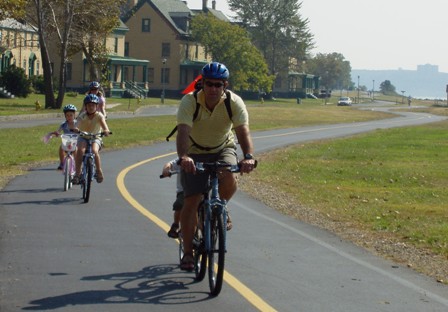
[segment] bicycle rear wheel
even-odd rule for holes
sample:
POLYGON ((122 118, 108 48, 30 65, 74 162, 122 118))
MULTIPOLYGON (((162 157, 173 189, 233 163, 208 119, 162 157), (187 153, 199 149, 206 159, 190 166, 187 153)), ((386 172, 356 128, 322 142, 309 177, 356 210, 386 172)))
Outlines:
POLYGON ((208 268, 209 284, 210 292, 212 296, 217 296, 220 292, 222 287, 224 270, 225 258, 225 231, 223 222, 223 218, 222 214, 213 214, 210 225, 211 235, 211 248, 208 252, 208 268))
POLYGON ((71 167, 72 165, 70 156, 65 158, 64 169, 64 191, 67 191, 71 186, 71 167))
POLYGON ((88 158, 86 164, 86 172, 84 184, 84 203, 87 203, 89 200, 93 175, 93 163, 91 158, 88 158))

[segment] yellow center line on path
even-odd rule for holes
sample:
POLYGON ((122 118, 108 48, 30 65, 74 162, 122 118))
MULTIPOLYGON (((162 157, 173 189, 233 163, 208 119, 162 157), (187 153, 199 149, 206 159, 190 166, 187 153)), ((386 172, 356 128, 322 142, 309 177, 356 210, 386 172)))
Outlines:
MULTIPOLYGON (((170 226, 165 222, 149 211, 136 200, 132 196, 127 189, 125 185, 125 177, 130 171, 140 166, 152 161, 170 156, 177 155, 173 152, 155 157, 139 162, 124 169, 118 174, 116 182, 118 188, 124 199, 142 214, 161 228, 165 232, 169 231, 170 226)), ((262 311, 277 311, 267 303, 250 289, 241 282, 235 277, 225 270, 224 280, 256 308, 262 311)))

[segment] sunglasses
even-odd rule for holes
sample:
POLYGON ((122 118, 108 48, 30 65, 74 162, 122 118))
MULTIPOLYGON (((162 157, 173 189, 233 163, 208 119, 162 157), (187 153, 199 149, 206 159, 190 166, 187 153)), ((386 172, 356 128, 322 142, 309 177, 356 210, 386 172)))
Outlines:
POLYGON ((216 82, 214 83, 210 81, 206 81, 205 84, 207 87, 211 87, 220 88, 224 86, 224 83, 222 82, 216 82))

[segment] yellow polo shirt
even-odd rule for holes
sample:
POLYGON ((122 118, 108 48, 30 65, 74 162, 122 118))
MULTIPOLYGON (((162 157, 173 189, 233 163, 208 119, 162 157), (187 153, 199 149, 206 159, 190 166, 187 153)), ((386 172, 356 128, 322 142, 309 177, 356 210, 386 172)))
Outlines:
POLYGON ((79 130, 91 133, 98 133, 102 130, 100 121, 105 118, 103 114, 97 111, 91 120, 90 118, 89 118, 86 112, 84 112, 80 113, 77 119, 77 126, 79 130))
POLYGON ((184 124, 191 127, 190 138, 190 143, 189 154, 196 154, 215 153, 225 147, 235 147, 234 137, 232 129, 242 125, 249 125, 249 120, 247 110, 243 100, 233 92, 229 91, 231 98, 232 119, 231 121, 224 102, 226 95, 224 92, 220 101, 212 112, 206 107, 204 94, 202 90, 197 93, 197 100, 200 106, 197 117, 193 123, 193 116, 196 109, 196 102, 193 93, 187 94, 182 98, 177 115, 177 125, 184 124), (191 139, 192 138, 195 143, 203 147, 212 148, 211 150, 204 150, 197 147, 191 139))

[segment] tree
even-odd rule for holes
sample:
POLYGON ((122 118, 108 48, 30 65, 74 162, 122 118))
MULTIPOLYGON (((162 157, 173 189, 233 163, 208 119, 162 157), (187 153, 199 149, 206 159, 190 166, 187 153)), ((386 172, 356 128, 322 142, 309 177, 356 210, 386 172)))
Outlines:
POLYGON ((349 89, 353 87, 353 83, 350 75, 351 71, 351 67, 350 62, 346 60, 342 54, 334 52, 335 53, 327 54, 319 53, 313 58, 307 61, 307 70, 312 73, 321 77, 321 85, 327 89, 349 89))
POLYGON ((300 66, 301 62, 306 59, 309 52, 314 47, 313 37, 308 28, 308 20, 302 18, 299 13, 302 3, 295 0, 228 0, 229 6, 236 14, 243 27, 247 29, 251 35, 252 42, 259 48, 267 63, 271 74, 276 75, 280 72, 287 72, 291 69, 297 70, 294 66, 300 66))
POLYGON ((104 80, 105 77, 100 77, 104 72, 108 60, 107 56, 110 52, 106 46, 106 37, 112 32, 115 27, 119 26, 120 7, 124 6, 128 2, 125 0, 99 0, 100 4, 100 8, 96 7, 99 1, 87 0, 83 0, 91 3, 89 6, 90 10, 85 10, 82 14, 78 14, 74 27, 70 49, 74 51, 82 50, 89 66, 90 80, 104 80))
POLYGON ((25 19, 29 22, 37 27, 38 33, 38 38, 40 47, 44 80, 45 88, 45 108, 55 108, 55 101, 53 79, 51 61, 48 47, 48 43, 52 34, 50 26, 51 16, 51 9, 46 0, 29 0, 25 19))
POLYGON ((2 0, 0 3, 0 20, 3 20, 7 18, 13 18, 17 19, 22 18, 25 14, 26 0, 2 0))
MULTIPOLYGON (((30 0, 33 5, 27 16, 38 28, 46 90, 46 108, 61 108, 64 99, 66 86, 66 67, 68 58, 82 50, 89 61, 90 68, 94 66, 95 61, 100 59, 104 60, 106 53, 105 45, 107 36, 118 23, 119 7, 124 1, 119 0, 30 0), (58 50, 59 57, 58 94, 56 101, 54 95, 53 76, 50 57, 48 51, 50 43, 55 43, 58 50), (53 40, 54 35, 58 40, 53 40)), ((99 74, 95 74, 90 77, 97 78, 99 74)))
POLYGON ((389 80, 386 80, 381 83, 379 88, 380 88, 381 93, 382 93, 385 95, 396 95, 396 88, 394 85, 393 86, 389 80))
POLYGON ((210 14, 204 13, 196 16, 191 22, 191 29, 193 38, 202 44, 205 48, 206 52, 211 54, 214 60, 224 63, 228 68, 231 74, 229 80, 231 85, 234 89, 270 92, 274 77, 268 74, 268 68, 262 55, 251 42, 248 33, 240 27, 218 19, 210 14))

